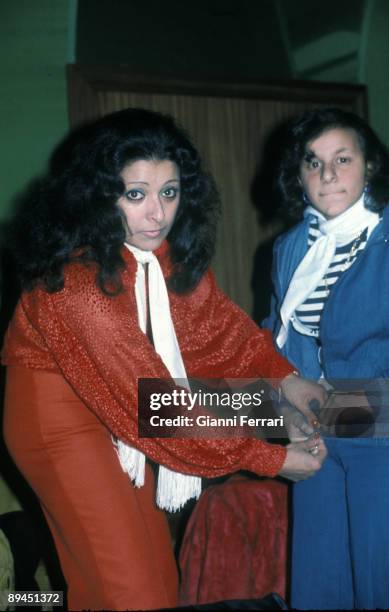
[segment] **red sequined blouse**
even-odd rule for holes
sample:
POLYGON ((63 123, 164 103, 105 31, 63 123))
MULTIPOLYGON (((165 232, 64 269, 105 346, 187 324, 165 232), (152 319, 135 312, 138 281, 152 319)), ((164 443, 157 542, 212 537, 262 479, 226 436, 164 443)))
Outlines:
MULTIPOLYGON (((146 336, 139 328, 134 288, 137 263, 128 249, 122 249, 126 267, 122 275, 124 292, 113 298, 103 294, 95 283, 95 267, 72 263, 66 268, 64 289, 51 294, 40 288, 22 295, 8 329, 2 355, 3 365, 16 365, 61 373, 87 407, 92 410, 114 435, 143 452, 152 460, 180 472, 207 477, 215 477, 243 469, 262 475, 275 476, 285 461, 286 449, 278 445, 271 445, 253 438, 197 439, 137 438, 137 378, 170 378, 168 371, 146 336)), ((186 295, 169 294, 171 313, 185 366, 189 377, 220 378, 282 378, 293 371, 293 367, 276 352, 269 332, 258 328, 251 319, 218 288, 211 272, 207 272, 194 291, 186 295)), ((168 249, 165 245, 156 252, 165 276, 171 271, 168 249)))

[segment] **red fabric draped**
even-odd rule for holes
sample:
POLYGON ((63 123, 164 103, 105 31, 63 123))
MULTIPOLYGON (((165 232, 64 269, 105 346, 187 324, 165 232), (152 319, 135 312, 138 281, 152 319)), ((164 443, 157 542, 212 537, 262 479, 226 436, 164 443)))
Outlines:
POLYGON ((287 530, 288 523, 287 508, 287 485, 276 481, 251 479, 237 474, 222 484, 210 486, 202 495, 188 522, 180 553, 181 584, 180 605, 189 605, 233 599, 249 599, 260 598, 272 592, 276 592, 284 598, 286 586, 287 530))

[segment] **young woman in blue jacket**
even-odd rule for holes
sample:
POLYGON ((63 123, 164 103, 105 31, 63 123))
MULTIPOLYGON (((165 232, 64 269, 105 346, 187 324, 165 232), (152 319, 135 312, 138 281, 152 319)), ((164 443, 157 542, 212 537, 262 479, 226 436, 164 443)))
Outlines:
MULTIPOLYGON (((274 247, 273 270, 273 294, 271 312, 263 324, 272 330, 280 352, 290 360, 305 377, 321 381, 329 390, 341 391, 362 393, 365 400, 374 396, 373 408, 366 408, 369 427, 321 427, 328 450, 328 457, 322 469, 313 478, 294 485, 291 602, 297 609, 362 609, 389 608, 389 430, 388 420, 389 376, 389 241, 389 158, 386 150, 369 126, 356 115, 334 108, 308 110, 292 121, 289 128, 287 145, 281 163, 278 185, 283 205, 290 212, 304 217, 299 223, 279 238, 274 247)), ((290 427, 290 438, 299 437, 298 427, 290 427)), ((311 430, 309 425, 301 425, 300 435, 311 430)))

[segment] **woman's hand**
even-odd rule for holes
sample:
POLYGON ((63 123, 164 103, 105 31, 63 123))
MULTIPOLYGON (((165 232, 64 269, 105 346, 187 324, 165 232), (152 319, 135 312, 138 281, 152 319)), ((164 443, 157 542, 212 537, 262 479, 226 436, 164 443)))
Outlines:
POLYGON ((327 399, 327 393, 321 385, 315 382, 304 379, 293 373, 284 378, 280 384, 280 388, 284 397, 291 406, 289 408, 286 403, 281 412, 285 418, 285 423, 291 440, 300 440, 309 436, 319 427, 317 416, 313 410, 319 411, 327 399))
POLYGON ((313 414, 310 414, 308 419, 302 412, 287 402, 284 401, 277 405, 276 411, 278 415, 282 416, 284 425, 287 431, 290 442, 297 442, 305 440, 318 431, 320 426, 318 421, 313 414))
POLYGON ((287 447, 287 455, 283 466, 278 475, 295 482, 306 479, 312 476, 320 469, 327 454, 327 451, 323 441, 318 437, 313 436, 311 439, 305 441, 290 443, 287 447))

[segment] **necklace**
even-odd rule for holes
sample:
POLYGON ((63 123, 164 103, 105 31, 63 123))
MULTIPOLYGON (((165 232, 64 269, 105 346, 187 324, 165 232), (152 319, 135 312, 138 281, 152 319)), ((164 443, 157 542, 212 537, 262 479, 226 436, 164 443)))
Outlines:
MULTIPOLYGON (((339 274, 336 280, 340 277, 342 273, 348 269, 352 264, 354 258, 361 243, 362 235, 365 229, 361 230, 351 245, 350 250, 348 254, 346 259, 340 269, 339 274)), ((326 273, 323 278, 326 294, 327 299, 331 290, 331 289, 335 283, 334 282, 330 288, 327 277, 326 273)))

